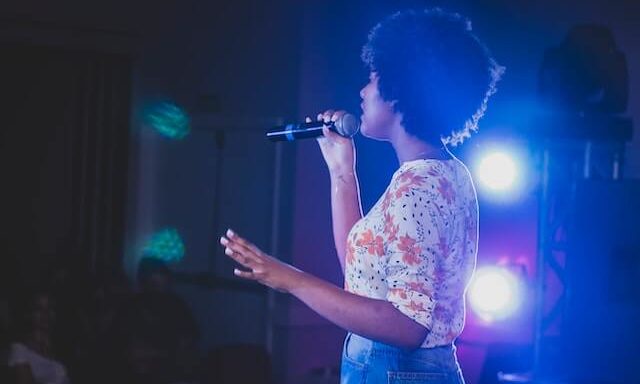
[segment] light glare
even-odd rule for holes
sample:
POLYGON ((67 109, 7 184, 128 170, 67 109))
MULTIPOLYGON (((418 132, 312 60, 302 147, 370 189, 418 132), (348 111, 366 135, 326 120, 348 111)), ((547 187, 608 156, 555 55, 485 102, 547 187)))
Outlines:
POLYGON ((517 175, 517 168, 515 163, 510 156, 502 152, 497 152, 488 155, 481 160, 478 171, 480 180, 482 184, 492 190, 499 191, 511 188, 515 182, 517 175))
POLYGON ((504 268, 492 267, 485 267, 478 270, 473 279, 469 289, 469 297, 470 303, 474 311, 483 319, 490 321, 501 318, 507 317, 515 312, 520 304, 521 298, 521 294, 520 284, 517 278, 510 272, 504 268))

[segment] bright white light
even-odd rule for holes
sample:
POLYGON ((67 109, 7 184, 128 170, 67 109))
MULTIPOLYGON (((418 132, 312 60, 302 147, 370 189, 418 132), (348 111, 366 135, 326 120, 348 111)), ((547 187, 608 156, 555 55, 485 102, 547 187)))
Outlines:
POLYGON ((515 182, 517 177, 517 168, 515 163, 510 156, 502 152, 495 152, 484 157, 480 162, 478 169, 478 176, 483 185, 492 190, 499 191, 511 188, 515 182))
POLYGON ((482 318, 488 321, 507 317, 517 310, 520 305, 522 298, 521 286, 519 280, 510 272, 504 268, 492 267, 485 267, 477 270, 469 288, 469 297, 470 303, 474 311, 482 318))

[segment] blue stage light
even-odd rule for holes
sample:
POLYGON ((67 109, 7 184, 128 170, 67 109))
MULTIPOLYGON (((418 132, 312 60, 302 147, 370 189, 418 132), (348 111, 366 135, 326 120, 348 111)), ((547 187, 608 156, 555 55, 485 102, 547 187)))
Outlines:
POLYGON ((479 163, 477 171, 478 177, 483 186, 493 191, 504 191, 513 188, 518 178, 518 166, 511 156, 504 152, 493 152, 484 156, 479 163))

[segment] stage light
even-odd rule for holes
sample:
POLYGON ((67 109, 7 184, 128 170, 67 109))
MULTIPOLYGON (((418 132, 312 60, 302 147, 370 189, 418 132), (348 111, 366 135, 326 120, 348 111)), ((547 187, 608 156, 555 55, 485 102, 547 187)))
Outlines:
POLYGON ((161 135, 171 139, 178 140, 187 136, 190 132, 190 120, 188 115, 182 108, 175 104, 170 102, 162 102, 151 105, 147 110, 144 117, 146 124, 161 135))
POLYGON ((505 191, 513 188, 516 183, 518 176, 518 168, 516 163, 512 157, 504 152, 493 152, 484 156, 478 164, 477 173, 479 180, 483 187, 493 191, 505 191))
POLYGON ((181 237, 175 228, 166 228, 152 235, 145 245, 142 251, 143 256, 148 257, 152 257, 169 262, 176 262, 183 259, 185 252, 185 247, 181 237))
POLYGON ((484 267, 478 269, 473 278, 469 287, 469 301, 472 308, 477 315, 484 320, 489 322, 502 319, 508 317, 516 312, 521 304, 523 292, 521 283, 517 277, 506 268, 496 267, 484 267))

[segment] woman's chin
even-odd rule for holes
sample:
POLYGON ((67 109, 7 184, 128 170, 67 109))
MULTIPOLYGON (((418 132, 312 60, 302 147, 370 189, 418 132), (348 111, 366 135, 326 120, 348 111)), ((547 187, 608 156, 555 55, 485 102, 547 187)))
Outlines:
POLYGON ((367 129, 365 124, 363 123, 360 127, 359 133, 363 136, 367 138, 374 139, 371 135, 367 129))
POLYGON ((361 123, 360 130, 360 134, 365 137, 371 139, 379 141, 387 141, 388 139, 382 135, 371 130, 367 128, 369 127, 363 122, 361 123))

